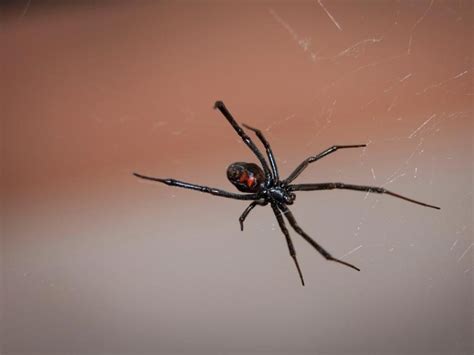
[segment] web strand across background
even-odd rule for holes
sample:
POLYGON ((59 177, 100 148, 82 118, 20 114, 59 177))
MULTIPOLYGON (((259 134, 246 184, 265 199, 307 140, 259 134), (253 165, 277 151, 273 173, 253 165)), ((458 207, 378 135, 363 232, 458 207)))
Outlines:
POLYGON ((473 114, 472 1, 416 1, 198 2, 67 2, 12 1, 2 15, 2 94, 3 99, 1 177, 2 229, 0 249, 0 322, 2 355, 75 354, 403 354, 473 354, 473 239, 472 220, 473 114), (211 107, 216 100, 224 100, 238 121, 263 130, 277 159, 280 176, 287 177, 302 160, 334 145, 367 144, 359 149, 348 149, 309 165, 298 178, 298 184, 337 182, 376 186, 441 207, 441 211, 421 207, 390 196, 340 190, 300 193, 291 209, 302 229, 335 256, 360 267, 361 273, 326 261, 301 238, 291 235, 306 284, 301 288, 286 242, 271 209, 256 206, 241 229, 238 218, 249 202, 230 200, 139 180, 131 172, 176 179, 238 192, 226 179, 226 167, 234 161, 258 162, 228 123, 211 107))

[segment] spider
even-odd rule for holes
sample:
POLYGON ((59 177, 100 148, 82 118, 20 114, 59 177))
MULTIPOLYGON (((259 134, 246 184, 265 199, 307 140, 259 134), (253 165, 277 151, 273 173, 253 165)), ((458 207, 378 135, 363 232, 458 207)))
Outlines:
POLYGON ((285 180, 280 180, 277 164, 270 145, 261 131, 245 124, 242 125, 250 131, 254 132, 265 148, 268 162, 252 140, 239 125, 222 101, 217 101, 213 107, 219 110, 231 125, 243 141, 259 160, 261 167, 254 163, 240 162, 232 163, 227 169, 227 178, 242 194, 234 193, 211 187, 193 184, 169 178, 159 178, 142 175, 138 173, 133 173, 136 177, 159 182, 172 186, 199 191, 217 196, 233 199, 252 201, 239 217, 240 228, 243 232, 245 219, 257 205, 264 206, 270 204, 280 228, 286 239, 290 255, 294 262, 302 284, 305 285, 304 278, 297 259, 295 249, 284 219, 284 216, 294 230, 326 259, 349 267, 360 272, 358 267, 333 256, 307 234, 298 224, 288 206, 294 203, 296 196, 294 192, 299 191, 307 191, 343 189, 390 195, 412 203, 436 209, 440 208, 395 193, 381 187, 367 186, 334 182, 295 184, 291 184, 310 164, 341 149, 359 148, 366 147, 366 144, 346 145, 334 145, 314 156, 309 157, 299 164, 291 174, 285 180))

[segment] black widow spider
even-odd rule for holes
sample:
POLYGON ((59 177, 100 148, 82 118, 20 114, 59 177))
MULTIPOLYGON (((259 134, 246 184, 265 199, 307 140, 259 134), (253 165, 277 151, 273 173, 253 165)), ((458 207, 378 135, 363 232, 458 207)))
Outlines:
POLYGON ((293 259, 300 277, 302 285, 304 286, 304 279, 296 257, 296 253, 288 230, 283 219, 283 214, 294 230, 318 251, 325 259, 348 266, 360 272, 359 268, 349 263, 334 257, 308 235, 303 230, 297 223, 293 215, 287 206, 294 203, 296 196, 293 191, 307 191, 341 189, 363 191, 373 193, 386 194, 417 204, 431 208, 440 209, 439 207, 427 204, 392 192, 381 187, 365 186, 337 182, 302 184, 291 184, 303 171, 308 165, 340 149, 367 147, 365 144, 349 145, 335 145, 314 156, 309 157, 299 164, 293 172, 284 180, 280 180, 276 163, 270 145, 260 130, 256 129, 244 124, 244 127, 254 132, 265 148, 270 167, 264 157, 252 140, 237 123, 222 101, 217 101, 214 106, 222 113, 243 141, 257 157, 263 168, 253 163, 237 162, 230 165, 227 170, 227 176, 230 181, 240 191, 247 194, 241 194, 229 192, 220 189, 188 183, 169 178, 158 178, 146 176, 136 173, 132 173, 139 178, 160 182, 169 185, 198 191, 218 196, 240 200, 253 200, 243 212, 239 219, 241 230, 243 229, 245 219, 253 208, 258 205, 265 206, 270 203, 281 230, 285 236, 289 250, 290 255, 293 259))

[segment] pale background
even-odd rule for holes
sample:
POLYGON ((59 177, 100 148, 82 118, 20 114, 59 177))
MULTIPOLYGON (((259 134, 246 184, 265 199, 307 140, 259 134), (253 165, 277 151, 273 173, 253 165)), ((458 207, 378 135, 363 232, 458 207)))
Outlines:
POLYGON ((473 354, 472 116, 473 112, 472 1, 428 1, 186 2, 135 2, 128 6, 115 2, 31 1, 10 2, 2 16, 2 136, 1 341, 3 354, 473 354), (131 172, 167 177, 233 190, 224 173, 232 161, 256 161, 218 111, 211 109, 215 100, 222 98, 238 120, 262 129, 272 144, 284 176, 303 159, 334 144, 369 143, 366 149, 338 152, 306 169, 299 182, 337 181, 378 185, 443 208, 439 212, 392 198, 349 191, 302 192, 292 209, 301 226, 330 252, 362 268, 360 273, 325 260, 297 235, 292 233, 307 285, 302 288, 282 235, 269 208, 256 208, 247 219, 245 232, 239 231, 238 218, 247 203, 140 181, 131 172))

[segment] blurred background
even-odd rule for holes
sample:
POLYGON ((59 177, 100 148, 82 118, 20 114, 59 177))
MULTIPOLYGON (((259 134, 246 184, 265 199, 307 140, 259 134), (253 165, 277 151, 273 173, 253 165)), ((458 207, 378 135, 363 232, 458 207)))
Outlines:
POLYGON ((1 198, 2 206, 0 318, 2 354, 473 354, 473 249, 472 210, 473 20, 472 1, 387 1, 215 2, 193 1, 182 2, 44 1, 7 1, 1 12, 2 114, 1 198), (298 182, 342 182, 380 186, 442 208, 439 212, 390 197, 349 191, 299 192, 292 210, 303 229, 331 253, 361 268, 361 273, 327 261, 291 230, 307 286, 302 288, 284 238, 269 207, 257 207, 247 219, 244 233, 239 230, 238 217, 248 204, 140 180, 130 174, 135 171, 151 176, 168 177, 234 191, 224 172, 231 162, 256 160, 212 104, 222 99, 239 122, 260 128, 271 142, 282 176, 288 175, 298 163, 334 144, 368 144, 367 148, 340 151, 312 165, 298 178, 298 182))

